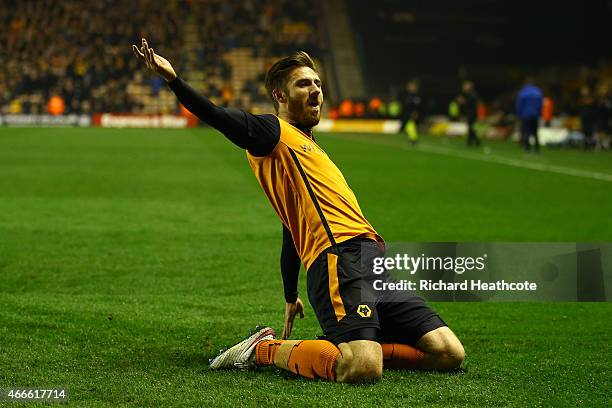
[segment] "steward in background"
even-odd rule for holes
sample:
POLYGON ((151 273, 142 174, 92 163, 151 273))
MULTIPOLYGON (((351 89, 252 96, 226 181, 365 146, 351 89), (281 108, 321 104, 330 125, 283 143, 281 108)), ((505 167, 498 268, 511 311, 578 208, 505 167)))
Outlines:
POLYGON ((475 124, 477 120, 478 112, 478 96, 474 88, 473 82, 467 80, 462 83, 462 91, 458 99, 461 109, 466 121, 468 130, 467 139, 467 146, 480 146, 480 141, 476 134, 475 128, 475 124))
POLYGON ((400 93, 399 98, 401 105, 401 123, 399 132, 405 132, 408 136, 410 143, 415 144, 418 139, 418 125, 421 115, 421 111, 422 99, 419 92, 419 82, 415 79, 408 81, 404 90, 400 93))
POLYGON ((530 152, 530 138, 533 136, 535 140, 535 150, 537 154, 539 151, 538 127, 543 103, 543 93, 538 87, 533 84, 533 78, 527 77, 523 87, 519 92, 516 99, 516 113, 521 121, 521 142, 526 152, 530 152))

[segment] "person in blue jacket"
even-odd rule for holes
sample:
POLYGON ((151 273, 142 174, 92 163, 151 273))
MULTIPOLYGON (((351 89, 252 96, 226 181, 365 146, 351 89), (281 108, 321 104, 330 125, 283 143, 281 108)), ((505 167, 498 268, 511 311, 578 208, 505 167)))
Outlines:
POLYGON ((542 108, 543 98, 543 93, 538 87, 533 84, 533 79, 528 76, 523 87, 519 92, 516 99, 516 112, 521 121, 521 142, 525 150, 529 152, 531 147, 530 144, 530 138, 533 136, 535 140, 535 151, 539 153, 538 126, 542 108))

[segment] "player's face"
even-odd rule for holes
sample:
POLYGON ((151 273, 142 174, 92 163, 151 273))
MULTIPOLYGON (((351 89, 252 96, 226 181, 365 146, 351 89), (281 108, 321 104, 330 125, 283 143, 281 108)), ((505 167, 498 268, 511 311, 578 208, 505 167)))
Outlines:
POLYGON ((309 67, 299 67, 292 71, 287 82, 287 109, 290 119, 303 126, 308 127, 313 127, 319 123, 323 101, 323 95, 321 87, 321 81, 317 73, 309 67))

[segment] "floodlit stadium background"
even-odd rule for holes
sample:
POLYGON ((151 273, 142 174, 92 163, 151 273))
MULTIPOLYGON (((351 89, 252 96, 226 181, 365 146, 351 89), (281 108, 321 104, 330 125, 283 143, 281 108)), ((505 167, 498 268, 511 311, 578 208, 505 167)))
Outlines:
MULTIPOLYGON (((166 115, 162 126, 193 126, 197 123, 178 104, 161 79, 146 73, 132 54, 129 45, 146 36, 158 52, 169 59, 186 81, 221 105, 245 109, 257 113, 272 110, 262 82, 266 70, 275 59, 297 49, 308 51, 317 61, 324 79, 326 100, 324 116, 331 119, 353 118, 398 119, 402 114, 402 92, 407 81, 415 78, 420 84, 422 130, 438 134, 463 135, 459 115, 448 114, 464 79, 473 81, 479 97, 479 133, 486 138, 511 138, 514 130, 514 99, 526 76, 532 76, 552 104, 550 126, 543 130, 543 143, 580 145, 585 121, 598 121, 599 114, 610 117, 612 65, 610 3, 604 0, 592 1, 580 8, 576 3, 474 0, 460 3, 445 1, 427 3, 399 1, 370 2, 361 0, 352 2, 248 1, 231 3, 219 1, 116 1, 100 2, 24 1, 2 7, 0 90, 0 108, 5 124, 47 122, 109 126, 160 126, 159 122, 141 115, 166 115), (54 120, 47 117, 15 117, 16 114, 56 116, 54 120), (84 115, 80 120, 60 117, 69 114, 84 115), (126 120, 125 113, 140 115, 126 120)), ((347 129, 345 125, 324 121, 323 129, 347 129)), ((373 129, 395 130, 398 126, 376 124, 373 129)), ((348 129, 360 131, 369 129, 354 123, 348 129)), ((609 134, 601 135, 608 147, 609 134)))
MULTIPOLYGON (((605 143, 610 136, 601 125, 612 79, 611 12, 610 1, 571 2, 474 0, 457 2, 372 1, 95 1, 0 1, 0 371, 0 387, 68 387, 75 406, 333 406, 609 406, 610 302, 461 303, 435 301, 434 306, 462 340, 468 353, 462 374, 385 372, 382 382, 372 387, 353 387, 292 378, 276 371, 210 373, 206 368, 208 358, 262 322, 282 330, 283 294, 278 262, 281 240, 281 226, 251 172, 242 151, 183 111, 165 85, 138 64, 129 47, 144 35, 190 84, 220 104, 260 112, 272 111, 261 84, 266 69, 277 57, 299 48, 316 57, 324 80, 326 106, 316 139, 344 173, 367 218, 388 242, 612 242, 612 161, 605 143), (514 110, 515 96, 528 74, 555 104, 549 126, 542 122, 541 139, 548 144, 539 155, 525 154, 517 144, 518 123, 514 110), (478 147, 465 147, 465 118, 448 111, 466 79, 473 81, 479 96, 478 147), (423 104, 416 145, 400 130, 401 95, 407 80, 418 78, 423 104), (584 147, 584 125, 592 121, 601 144, 584 147)), ((314 338, 322 333, 309 306, 305 318, 296 322, 294 338, 314 338)), ((304 270, 299 290, 306 301, 304 270)))

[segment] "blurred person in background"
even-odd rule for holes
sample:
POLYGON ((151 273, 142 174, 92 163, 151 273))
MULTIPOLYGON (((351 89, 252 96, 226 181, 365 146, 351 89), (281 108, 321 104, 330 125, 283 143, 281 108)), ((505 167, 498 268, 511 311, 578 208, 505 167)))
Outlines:
POLYGON ((354 116, 357 118, 362 118, 364 117, 366 112, 366 108, 365 104, 363 100, 359 100, 355 103, 354 108, 354 116))
POLYGON ((534 83, 533 78, 527 77, 522 88, 519 92, 516 99, 516 113, 521 122, 521 142, 526 152, 530 152, 530 138, 533 136, 535 140, 535 152, 539 153, 540 148, 538 134, 539 119, 541 114, 543 102, 543 93, 534 83))
POLYGON ((354 102, 350 99, 345 99, 340 103, 339 108, 339 116, 345 118, 352 117, 354 114, 354 102))
POLYGON ((586 150, 592 150, 595 146, 594 136, 595 126, 595 122, 597 114, 597 106, 595 100, 589 87, 585 85, 580 90, 580 96, 578 104, 578 110, 581 123, 581 128, 584 136, 583 143, 583 148, 586 150))
POLYGON ((421 114, 422 99, 420 95, 420 87, 417 79, 412 79, 407 82, 405 88, 400 92, 399 99, 401 106, 401 124, 399 132, 405 132, 408 136, 410 143, 415 144, 418 138, 418 124, 421 114))
POLYGON ((612 93, 610 88, 610 84, 606 82, 602 82, 597 89, 597 96, 596 101, 597 105, 596 122, 596 144, 598 149, 609 149, 610 147, 611 132, 612 112, 612 93))
POLYGON ((372 118, 376 118, 380 116, 380 110, 383 105, 383 101, 377 96, 374 96, 369 100, 367 113, 368 117, 372 118))
POLYGON ((480 146, 480 141, 475 130, 475 125, 477 120, 478 110, 478 96, 474 88, 474 85, 472 81, 467 80, 462 83, 462 91, 457 99, 460 106, 460 109, 465 118, 468 132, 467 137, 467 146, 480 146))
POLYGON ((448 116, 451 121, 455 122, 459 121, 460 117, 461 110, 460 109, 460 95, 456 95, 450 102, 448 108, 448 116))
POLYGON ((48 102, 47 109, 48 113, 52 115, 56 116, 64 114, 66 106, 64 101, 60 95, 58 90, 54 90, 48 102))
POLYGON ((541 114, 543 122, 545 127, 550 127, 554 113, 554 103, 551 97, 546 95, 543 99, 542 111, 541 114))

